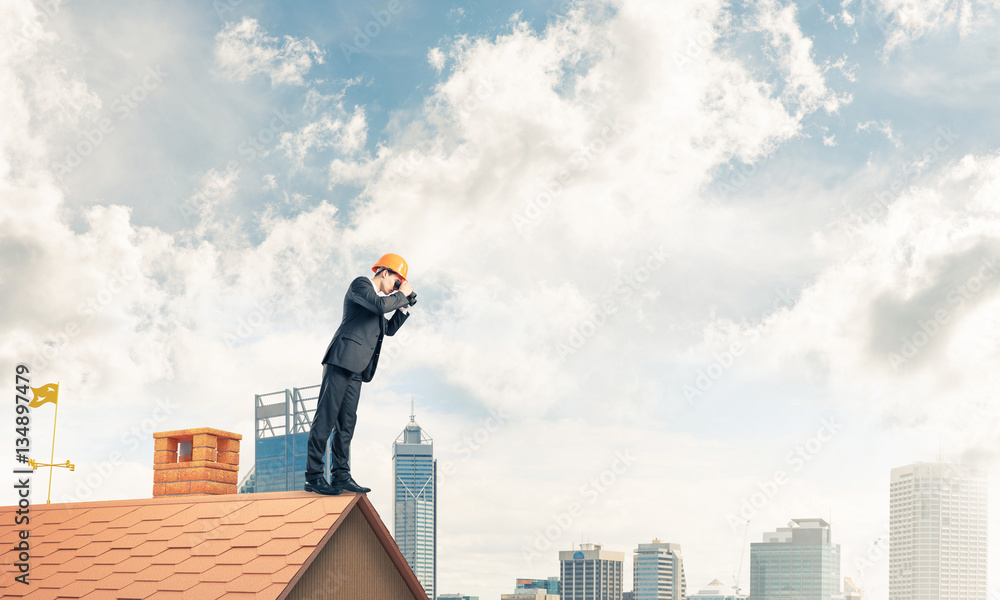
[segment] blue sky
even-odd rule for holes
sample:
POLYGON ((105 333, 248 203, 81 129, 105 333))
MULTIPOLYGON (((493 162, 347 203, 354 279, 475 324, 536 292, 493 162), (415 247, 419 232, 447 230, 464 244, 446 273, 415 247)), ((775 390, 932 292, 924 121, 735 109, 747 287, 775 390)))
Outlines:
MULTIPOLYGON (((3 8, 0 247, 0 352, 5 364, 34 363, 35 383, 61 382, 59 446, 79 467, 55 478, 52 498, 67 501, 144 497, 151 493, 152 431, 209 426, 253 436, 252 395, 319 383, 321 354, 338 323, 345 286, 385 251, 406 256, 421 301, 399 337, 388 341, 377 379, 364 387, 353 469, 385 520, 391 519, 389 455, 413 401, 441 461, 455 467, 441 485, 439 590, 498 598, 519 578, 557 575, 557 551, 583 539, 626 553, 655 537, 683 545, 690 592, 716 578, 731 582, 744 536, 730 517, 780 469, 791 477, 750 519, 750 541, 794 518, 832 517, 846 575, 864 583, 871 600, 887 598, 888 559, 858 567, 887 527, 889 469, 915 461, 943 459, 978 464, 995 476, 1000 323, 994 262, 1000 255, 998 88, 1000 65, 995 2, 685 2, 481 3, 425 6, 409 2, 275 3, 143 3, 115 6, 81 0, 43 5, 20 0, 3 8), (623 451, 635 461, 573 521, 547 540, 539 537, 623 451), (802 464, 788 458, 831 422, 837 432, 802 464), (504 415, 503 427, 483 433, 492 414, 504 415)), ((41 413, 34 443, 51 442, 41 413)))

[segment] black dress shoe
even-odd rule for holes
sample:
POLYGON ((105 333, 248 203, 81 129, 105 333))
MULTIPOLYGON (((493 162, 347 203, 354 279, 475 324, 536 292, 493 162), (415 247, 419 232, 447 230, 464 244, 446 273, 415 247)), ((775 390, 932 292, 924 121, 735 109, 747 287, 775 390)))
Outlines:
POLYGON ((350 477, 346 479, 334 481, 331 485, 347 491, 358 493, 367 493, 371 491, 371 489, 360 485, 350 477))
POLYGON ((324 479, 320 478, 315 480, 308 481, 305 483, 304 490, 308 492, 313 492, 325 495, 339 495, 343 489, 340 486, 332 485, 324 479))

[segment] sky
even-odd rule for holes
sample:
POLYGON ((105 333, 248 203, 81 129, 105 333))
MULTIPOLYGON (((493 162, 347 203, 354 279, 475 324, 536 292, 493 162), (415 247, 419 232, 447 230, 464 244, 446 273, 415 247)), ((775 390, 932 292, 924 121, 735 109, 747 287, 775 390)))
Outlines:
MULTIPOLYGON (((388 251, 404 256, 419 300, 399 335, 386 340, 376 379, 363 387, 351 467, 385 521, 391 522, 391 444, 408 421, 411 402, 439 460, 438 591, 497 598, 521 578, 558 576, 558 552, 588 541, 625 554, 626 591, 631 589, 631 550, 655 538, 682 545, 689 593, 717 579, 749 590, 749 543, 796 518, 827 518, 842 554, 841 571, 876 600, 888 598, 888 486, 890 469, 922 460, 975 464, 997 480, 1000 241, 1000 48, 996 0, 782 2, 640 1, 415 3, 410 0, 278 3, 237 0, 115 3, 6 0, 0 13, 0 356, 11 388, 17 363, 30 366, 32 385, 60 383, 56 460, 72 459, 77 470, 53 474, 53 503, 150 497, 154 431, 211 426, 244 435, 241 476, 252 466, 253 395, 319 384, 322 353, 339 323, 346 286, 388 251)), ((32 445, 52 445, 50 406, 32 411, 32 445)), ((1000 568, 997 528, 990 532, 991 582, 1000 568)), ((37 477, 31 500, 40 504, 46 483, 37 477)))

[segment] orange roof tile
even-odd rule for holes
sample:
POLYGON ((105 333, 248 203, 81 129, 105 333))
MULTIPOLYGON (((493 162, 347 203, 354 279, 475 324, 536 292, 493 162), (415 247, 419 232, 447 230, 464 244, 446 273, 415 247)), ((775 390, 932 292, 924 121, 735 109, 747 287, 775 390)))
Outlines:
MULTIPOLYGON (((365 498, 351 494, 324 496, 298 491, 246 495, 180 496, 104 502, 34 505, 30 508, 31 586, 14 582, 14 573, 7 569, 0 580, 0 596, 7 598, 52 598, 56 589, 60 598, 88 599, 109 597, 107 590, 116 590, 115 597, 166 600, 183 597, 234 600, 242 598, 274 600, 299 579, 343 516, 357 504, 363 505, 365 516, 370 520, 374 510, 365 498)), ((16 546, 19 529, 4 527, 0 532, 0 547, 16 546)), ((17 507, 0 507, 0 522, 11 523, 17 507)), ((387 531, 379 520, 378 534, 385 538, 387 531)))

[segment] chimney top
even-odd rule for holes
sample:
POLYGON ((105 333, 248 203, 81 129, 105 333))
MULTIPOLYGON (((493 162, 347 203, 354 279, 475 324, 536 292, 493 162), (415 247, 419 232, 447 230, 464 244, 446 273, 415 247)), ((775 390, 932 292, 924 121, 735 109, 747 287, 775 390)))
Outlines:
POLYGON ((205 427, 155 433, 153 496, 211 495, 236 494, 239 465, 239 445, 243 435, 205 427))

